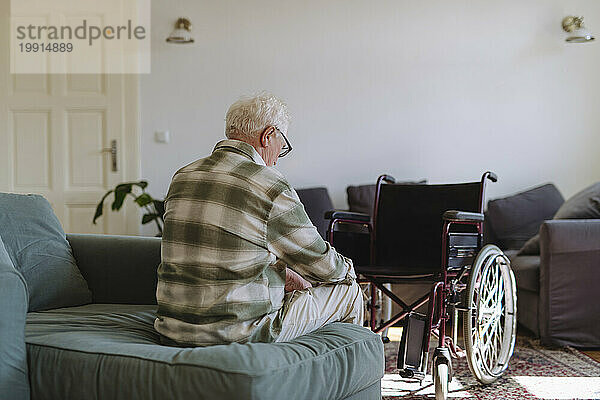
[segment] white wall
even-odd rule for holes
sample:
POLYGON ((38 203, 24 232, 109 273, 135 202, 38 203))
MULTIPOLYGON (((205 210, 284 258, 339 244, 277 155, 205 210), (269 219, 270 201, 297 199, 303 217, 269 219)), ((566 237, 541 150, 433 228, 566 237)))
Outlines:
POLYGON ((476 180, 486 168, 498 172, 500 182, 489 186, 488 198, 498 197, 548 181, 555 182, 566 197, 600 178, 600 41, 586 44, 565 44, 560 22, 568 14, 584 15, 589 28, 600 36, 600 2, 596 0, 565 1, 549 0, 514 1, 382 0, 237 1, 159 0, 152 1, 152 74, 141 77, 142 173, 154 195, 165 195, 172 173, 184 164, 210 154, 215 143, 223 137, 224 116, 229 104, 245 93, 266 89, 288 101, 294 118, 288 134, 295 150, 277 166, 295 187, 327 185, 337 207, 345 207, 345 186, 373 181, 383 171, 402 179, 428 178, 431 183, 476 180), (178 16, 191 18, 196 44, 180 46, 164 42, 178 16), (153 142, 155 130, 171 130, 172 142, 166 145, 153 142))

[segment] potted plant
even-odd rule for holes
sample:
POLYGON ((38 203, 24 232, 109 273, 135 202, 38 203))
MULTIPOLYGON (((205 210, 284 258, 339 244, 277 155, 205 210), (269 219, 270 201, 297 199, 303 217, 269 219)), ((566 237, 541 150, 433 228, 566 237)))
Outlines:
POLYGON ((164 200, 155 199, 148 193, 145 190, 148 185, 147 181, 122 183, 118 185, 113 189, 104 194, 97 206, 95 214, 93 218, 93 224, 96 224, 96 220, 103 215, 104 201, 112 194, 114 194, 114 199, 111 205, 112 211, 119 211, 122 207, 126 198, 130 196, 137 205, 145 211, 142 217, 142 224, 147 224, 154 221, 158 229, 158 236, 162 236, 164 221, 164 200), (136 187, 138 193, 133 193, 136 187))

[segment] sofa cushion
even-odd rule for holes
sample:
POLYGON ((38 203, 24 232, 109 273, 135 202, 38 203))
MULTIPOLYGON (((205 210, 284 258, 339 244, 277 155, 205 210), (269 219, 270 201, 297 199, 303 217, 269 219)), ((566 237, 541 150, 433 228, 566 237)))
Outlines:
POLYGON ((131 399, 340 399, 348 397, 379 382, 384 372, 383 346, 379 336, 362 327, 343 323, 334 323, 289 342, 218 345, 208 347, 182 348, 159 345, 159 336, 153 327, 156 306, 94 304, 83 306, 28 314, 26 337, 29 359, 32 397, 42 399, 75 398, 131 399))
POLYGON ((555 214, 554 219, 600 219, 600 182, 597 182, 574 195, 563 204, 555 214))
POLYGON ((28 301, 26 284, 22 276, 14 267, 0 238, 0 398, 19 400, 29 399, 29 386, 27 362, 27 356, 24 339, 25 323, 28 301))
POLYGON ((84 304, 91 302, 91 293, 74 260, 71 249, 64 232, 48 201, 41 196, 0 193, 0 236, 4 242, 8 254, 14 266, 22 275, 27 283, 29 294, 29 310, 33 311, 84 304))
POLYGON ((376 185, 372 184, 371 185, 349 186, 346 188, 347 194, 347 200, 350 211, 363 213, 371 215, 373 211, 376 187, 376 185))
POLYGON ((538 233, 527 241, 519 251, 518 255, 540 255, 539 233, 538 233))
MULTIPOLYGON (((349 206, 349 210, 353 212, 358 212, 372 215, 374 206, 376 188, 376 184, 367 184, 369 185, 349 186, 347 188, 347 201, 349 206)), ((421 180, 419 181, 397 182, 399 184, 426 184, 428 180, 421 180)))
POLYGON ((499 245, 503 249, 520 249, 525 243, 529 239, 537 233, 542 222, 552 218, 564 201, 563 197, 553 184, 546 184, 505 198, 488 201, 488 219, 499 245))
POLYGON ((328 220, 325 220, 324 215, 327 211, 333 210, 333 204, 326 187, 319 187, 315 188, 296 189, 299 198, 304 207, 306 212, 314 226, 315 226, 320 234, 324 239, 328 228, 328 220))
POLYGON ((515 275, 518 290, 527 290, 535 293, 539 293, 540 281, 540 256, 529 256, 524 255, 511 258, 511 267, 515 275))

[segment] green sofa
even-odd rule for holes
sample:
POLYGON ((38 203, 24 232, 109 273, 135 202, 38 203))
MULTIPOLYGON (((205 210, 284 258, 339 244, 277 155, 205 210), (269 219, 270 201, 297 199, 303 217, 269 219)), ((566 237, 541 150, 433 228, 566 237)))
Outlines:
MULTIPOLYGON (((160 261, 160 239, 101 235, 67 235, 75 260, 92 293, 92 304, 27 313, 24 336, 31 399, 329 399, 381 399, 380 383, 384 372, 383 346, 379 336, 364 328, 349 324, 335 323, 287 343, 232 344, 200 348, 182 348, 162 346, 153 325, 155 316, 156 269, 160 261)), ((16 323, 0 325, 1 339, 11 337, 17 346, 23 339, 24 307, 14 307, 10 312, 3 311, 3 318, 12 318, 16 323)), ((11 291, 0 292, 0 304, 21 304, 27 293, 26 285, 20 279, 11 279, 11 291)), ((9 387, 10 383, 1 381, 4 377, 0 375, 0 388, 9 387)), ((28 398, 28 393, 14 391, 21 398, 28 398)), ((0 393, 0 399, 11 398, 0 393)))

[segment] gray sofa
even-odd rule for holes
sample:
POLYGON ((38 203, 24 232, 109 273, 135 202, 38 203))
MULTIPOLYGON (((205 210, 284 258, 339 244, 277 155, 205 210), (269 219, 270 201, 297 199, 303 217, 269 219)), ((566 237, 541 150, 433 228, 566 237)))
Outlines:
POLYGON ((546 344, 570 345, 576 347, 600 347, 600 304, 597 300, 600 286, 600 220, 548 220, 542 223, 540 230, 540 255, 513 255, 511 262, 517 282, 518 314, 518 322, 535 333, 546 344))
POLYGON ((201 348, 181 348, 161 346, 159 338, 153 327, 154 315, 156 268, 160 259, 160 239, 83 235, 68 235, 77 263, 92 292, 93 304, 28 314, 27 318, 26 335, 31 392, 34 399, 94 398, 103 399, 285 399, 379 399, 384 360, 381 339, 366 329, 350 324, 333 324, 289 343, 232 345, 201 348))
MULTIPOLYGON (((91 303, 80 305, 27 312, 29 305, 44 292, 32 293, 39 284, 40 269, 32 275, 20 264, 28 260, 19 256, 38 241, 30 233, 36 230, 12 226, 10 237, 7 231, 7 218, 13 218, 5 208, 0 207, 0 235, 6 242, 10 257, 0 255, 0 356, 0 399, 235 399, 380 399, 384 364, 383 344, 379 336, 362 327, 341 323, 335 323, 287 343, 260 343, 221 345, 202 348, 181 348, 161 345, 159 337, 153 326, 156 308, 156 269, 160 261, 160 239, 152 238, 99 235, 66 235, 75 261, 91 293, 91 303), (11 239, 20 234, 26 239, 15 241, 11 239), (24 246, 15 252, 15 246, 24 246)), ((43 289, 51 292, 55 283, 51 275, 45 275, 43 289)), ((65 234, 54 230, 56 242, 65 234)), ((18 208, 21 202, 10 198, 11 204, 18 208)), ((32 199, 39 205, 41 200, 38 196, 32 199)), ((36 214, 33 209, 26 214, 36 214)))
POLYGON ((485 241, 496 243, 509 255, 517 283, 518 322, 537 336, 546 344, 568 345, 576 347, 600 347, 600 304, 597 300, 600 283, 600 219, 570 219, 556 220, 552 219, 564 202, 562 197, 554 185, 546 184, 509 197, 490 201, 486 214, 485 241), (537 254, 524 254, 518 252, 539 230, 539 251, 532 252, 537 254))

